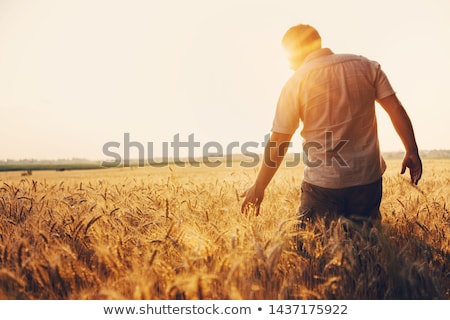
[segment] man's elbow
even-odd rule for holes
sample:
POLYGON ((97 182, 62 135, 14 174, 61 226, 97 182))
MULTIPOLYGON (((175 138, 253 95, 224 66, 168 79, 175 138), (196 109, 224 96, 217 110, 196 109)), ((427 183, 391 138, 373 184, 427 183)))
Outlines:
POLYGON ((380 99, 377 100, 377 101, 389 115, 392 113, 398 112, 399 110, 403 109, 403 107, 401 103, 395 94, 394 94, 387 97, 380 99))

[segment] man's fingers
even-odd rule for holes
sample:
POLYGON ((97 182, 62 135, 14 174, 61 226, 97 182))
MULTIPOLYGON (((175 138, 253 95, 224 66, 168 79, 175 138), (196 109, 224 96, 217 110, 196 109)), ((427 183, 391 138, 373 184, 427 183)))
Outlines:
POLYGON ((420 169, 415 169, 417 170, 412 171, 411 176, 411 180, 413 184, 417 185, 420 179, 422 174, 420 169))
POLYGON ((260 205, 255 204, 251 203, 247 203, 246 205, 242 207, 241 212, 242 213, 247 214, 253 212, 255 213, 255 216, 258 216, 260 212, 260 205))
POLYGON ((418 174, 418 173, 410 168, 410 179, 412 184, 417 184, 418 178, 417 180, 418 174))
POLYGON ((241 213, 246 213, 248 209, 248 207, 249 205, 247 201, 245 200, 242 204, 241 209, 241 213))
POLYGON ((404 174, 406 170, 406 168, 407 166, 405 160, 402 164, 401 172, 399 173, 404 174))
POLYGON ((405 174, 407 167, 409 170, 409 172, 411 183, 417 185, 422 175, 422 166, 420 158, 418 154, 409 154, 411 155, 406 155, 402 163, 401 174, 405 174))
POLYGON ((256 216, 258 216, 260 211, 260 204, 256 200, 254 204, 254 202, 247 199, 245 199, 241 207, 241 213, 246 214, 253 210, 254 211, 256 216))
POLYGON ((263 196, 256 193, 254 187, 252 187, 244 191, 240 196, 245 198, 244 199, 241 206, 241 213, 247 214, 251 212, 258 216, 260 211, 260 206, 263 196))
POLYGON ((259 206, 256 205, 250 202, 244 202, 242 205, 241 209, 241 213, 246 214, 251 210, 256 210, 256 215, 260 214, 259 213, 259 206))

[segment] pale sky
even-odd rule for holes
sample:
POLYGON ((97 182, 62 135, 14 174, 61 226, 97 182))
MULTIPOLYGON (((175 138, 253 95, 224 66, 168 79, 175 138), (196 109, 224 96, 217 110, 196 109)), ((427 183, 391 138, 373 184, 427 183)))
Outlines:
MULTIPOLYGON (((129 133, 132 140, 145 144, 152 141, 157 148, 165 141, 170 142, 178 132, 185 141, 192 132, 198 142, 218 141, 224 145, 231 142, 261 141, 270 130, 277 99, 282 86, 291 74, 280 43, 281 37, 288 28, 299 23, 311 24, 317 28, 323 39, 323 45, 338 53, 357 53, 379 62, 411 117, 420 149, 450 149, 450 108, 447 95, 450 91, 450 0, 428 0, 395 1, 325 0, 258 1, 232 0, 223 1, 201 0, 141 1, 87 0, 0 0, 0 159, 49 159, 77 157, 103 160, 102 146, 109 141, 123 142, 124 133, 129 133)), ((404 150, 386 114, 378 107, 381 150, 390 151, 404 150)), ((299 130, 294 138, 294 145, 300 146, 299 130)))

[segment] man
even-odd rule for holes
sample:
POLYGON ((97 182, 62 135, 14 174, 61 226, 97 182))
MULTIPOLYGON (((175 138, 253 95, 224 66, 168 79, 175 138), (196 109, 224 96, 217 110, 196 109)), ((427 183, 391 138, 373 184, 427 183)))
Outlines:
POLYGON ((270 139, 265 148, 264 160, 254 184, 243 194, 242 213, 247 212, 252 208, 258 216, 265 189, 281 164, 293 134, 302 122, 303 126, 302 131, 305 168, 301 191, 299 214, 302 220, 313 220, 319 217, 328 218, 342 216, 359 221, 381 221, 379 209, 382 193, 382 176, 386 167, 379 148, 375 110, 376 100, 388 114, 406 150, 401 170, 402 175, 409 167, 411 182, 416 185, 422 176, 422 166, 411 122, 379 64, 357 55, 334 54, 329 48, 322 48, 321 37, 315 29, 308 25, 298 25, 288 29, 281 42, 287 51, 291 67, 295 72, 282 89, 277 105, 270 139))

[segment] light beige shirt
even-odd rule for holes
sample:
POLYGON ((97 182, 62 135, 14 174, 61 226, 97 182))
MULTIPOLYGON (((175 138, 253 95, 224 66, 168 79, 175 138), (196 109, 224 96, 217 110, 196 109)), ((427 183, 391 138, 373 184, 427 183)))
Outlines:
POLYGON ((272 129, 273 132, 292 134, 298 129, 301 120, 303 125, 302 130, 304 158, 305 162, 304 181, 322 187, 335 189, 367 184, 379 180, 387 167, 380 153, 375 110, 375 100, 395 94, 386 76, 378 63, 361 56, 346 54, 334 54, 330 49, 324 48, 310 54, 302 65, 287 82, 283 88, 278 101, 272 129))

